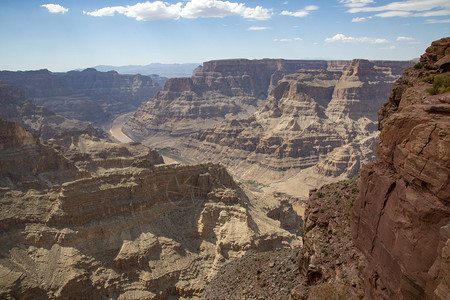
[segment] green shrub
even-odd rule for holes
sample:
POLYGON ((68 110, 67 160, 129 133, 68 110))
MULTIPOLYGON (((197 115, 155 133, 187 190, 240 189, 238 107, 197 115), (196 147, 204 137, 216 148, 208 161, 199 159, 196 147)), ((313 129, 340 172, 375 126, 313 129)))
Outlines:
POLYGON ((450 75, 438 75, 433 78, 433 87, 426 90, 431 95, 435 95, 447 92, 450 92, 450 75))
POLYGON ((415 70, 416 69, 422 69, 424 65, 422 65, 424 64, 420 62, 414 65, 415 70))

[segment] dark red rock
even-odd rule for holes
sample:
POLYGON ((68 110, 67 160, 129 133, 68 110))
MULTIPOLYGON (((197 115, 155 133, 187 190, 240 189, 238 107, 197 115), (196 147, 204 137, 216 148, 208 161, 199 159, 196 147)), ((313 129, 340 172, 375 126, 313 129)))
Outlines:
POLYGON ((361 183, 359 196, 352 211, 352 234, 356 245, 364 254, 368 262, 365 272, 365 292, 368 299, 448 299, 449 284, 448 275, 448 253, 450 214, 450 117, 448 113, 450 93, 432 96, 426 91, 431 84, 423 81, 424 76, 441 73, 450 76, 447 69, 436 63, 450 57, 450 37, 432 43, 420 60, 428 74, 421 69, 409 68, 394 85, 389 102, 384 105, 379 113, 380 137, 377 147, 377 151, 380 161, 368 164, 361 170, 361 183))

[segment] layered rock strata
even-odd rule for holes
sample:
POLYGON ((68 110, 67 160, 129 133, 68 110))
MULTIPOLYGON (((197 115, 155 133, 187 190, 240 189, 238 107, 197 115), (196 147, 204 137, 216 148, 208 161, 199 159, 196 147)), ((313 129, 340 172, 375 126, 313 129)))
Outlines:
MULTIPOLYGON (((297 236, 280 228, 279 221, 267 217, 264 211, 257 209, 259 203, 253 198, 248 198, 234 182, 223 166, 212 164, 189 166, 173 165, 169 166, 157 165, 159 157, 144 157, 122 167, 114 165, 103 166, 100 159, 124 155, 116 152, 132 151, 133 143, 121 148, 106 148, 102 154, 82 136, 83 140, 70 140, 72 146, 42 145, 35 135, 15 123, 2 120, 0 156, 2 169, 0 227, 0 298, 78 298, 163 299, 172 296, 189 298, 199 296, 205 285, 227 261, 240 257, 250 250, 265 250, 297 244, 297 236), (42 185, 24 185, 28 178, 34 176, 42 185), (76 157, 77 148, 86 151, 76 157), (20 170, 20 176, 15 176, 16 169, 20 170), (87 168, 95 163, 96 168, 87 168)), ((280 218, 284 218, 283 209, 279 209, 280 218)), ((294 225, 286 221, 288 227, 294 225)))
POLYGON ((213 127, 194 134, 184 150, 186 157, 201 159, 215 159, 224 162, 234 174, 241 174, 248 179, 269 180, 278 179, 288 171, 294 172, 304 168, 315 167, 315 172, 321 175, 342 176, 356 176, 362 165, 375 158, 374 147, 377 136, 376 127, 376 113, 381 104, 382 99, 388 97, 391 84, 399 77, 398 66, 409 66, 411 62, 399 62, 383 63, 360 60, 353 60, 345 71, 303 70, 283 77, 272 91, 271 95, 257 111, 245 119, 237 120, 226 120, 213 127))
POLYGON ((436 75, 450 77, 448 62, 450 58, 450 37, 433 42, 415 68, 407 69, 393 87, 388 103, 384 104, 379 113, 380 137, 377 147, 377 152, 380 160, 369 164, 361 170, 361 190, 352 212, 352 234, 356 245, 362 251, 368 262, 364 275, 366 297, 373 299, 448 299, 450 282, 448 272, 450 233, 450 186, 449 182, 450 168, 450 93, 431 95, 428 91, 436 75))
POLYGON ((157 93, 162 88, 151 77, 139 75, 121 75, 114 71, 106 72, 99 72, 94 69, 87 69, 83 71, 72 71, 65 73, 54 73, 47 70, 16 72, 4 71, 0 72, 0 81, 17 86, 25 90, 32 101, 68 118, 94 122, 98 124, 111 119, 117 115, 135 110, 142 103, 157 93))
POLYGON ((42 106, 37 105, 30 100, 24 90, 12 85, 0 83, 0 116, 8 120, 16 122, 39 136, 40 138, 45 140, 57 137, 58 135, 69 134, 73 136, 82 134, 86 134, 100 138, 106 138, 108 134, 92 125, 92 123, 67 118, 52 111, 42 106))
POLYGON ((137 112, 131 117, 124 128, 125 132, 136 139, 141 140, 160 135, 173 136, 186 135, 207 128, 224 119, 236 118, 240 119, 255 111, 260 103, 265 100, 277 83, 284 75, 293 73, 297 70, 304 69, 338 70, 348 65, 349 61, 311 61, 272 59, 254 60, 235 59, 205 62, 202 67, 195 71, 191 78, 173 78, 167 81, 163 90, 152 99, 141 106, 137 112))

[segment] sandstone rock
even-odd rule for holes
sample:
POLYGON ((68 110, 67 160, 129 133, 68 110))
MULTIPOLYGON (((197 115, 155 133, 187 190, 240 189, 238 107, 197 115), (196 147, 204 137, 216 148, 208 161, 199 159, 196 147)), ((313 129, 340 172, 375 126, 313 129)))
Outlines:
POLYGON ((0 119, 0 158, 1 162, 0 213, 0 298, 87 298, 160 299, 172 296, 185 297, 198 297, 209 280, 214 277, 221 266, 251 250, 265 250, 298 245, 297 236, 281 229, 276 221, 266 216, 253 197, 249 198, 234 182, 223 166, 210 164, 188 166, 174 165, 157 165, 162 159, 156 152, 138 144, 115 144, 85 135, 61 137, 42 144, 36 136, 17 124, 0 119))
POLYGON ((377 136, 375 119, 382 100, 386 98, 389 92, 390 86, 399 75, 400 67, 410 66, 412 62, 383 62, 360 60, 348 62, 346 71, 301 70, 293 74, 285 75, 272 90, 271 94, 255 113, 244 119, 236 120, 225 120, 213 127, 192 135, 190 140, 180 150, 183 156, 203 160, 219 160, 227 165, 231 172, 244 179, 254 179, 264 182, 269 182, 286 176, 286 171, 297 172, 301 169, 312 167, 321 175, 330 176, 355 176, 362 165, 375 158, 374 146, 377 136))
POLYGON ((66 180, 75 179, 78 172, 77 168, 61 154, 51 147, 41 143, 37 136, 15 123, 0 118, 0 186, 12 189, 26 190, 31 189, 41 190, 49 188, 66 180))
MULTIPOLYGON (((377 151, 380 161, 368 164, 361 172, 361 192, 352 212, 352 234, 356 245, 364 254, 369 264, 364 272, 366 294, 369 298, 380 299, 390 299, 394 297, 405 299, 444 299, 448 297, 447 261, 448 225, 450 221, 449 158, 450 141, 448 135, 450 131, 450 120, 447 109, 450 93, 432 96, 426 90, 431 84, 422 80, 425 74, 423 69, 409 68, 394 85, 389 102, 384 105, 379 113, 381 131, 377 151), (440 107, 439 109, 429 109, 433 106, 440 107)), ((449 74, 445 64, 435 64, 450 55, 450 37, 432 43, 420 60, 429 74, 438 73, 449 74)))

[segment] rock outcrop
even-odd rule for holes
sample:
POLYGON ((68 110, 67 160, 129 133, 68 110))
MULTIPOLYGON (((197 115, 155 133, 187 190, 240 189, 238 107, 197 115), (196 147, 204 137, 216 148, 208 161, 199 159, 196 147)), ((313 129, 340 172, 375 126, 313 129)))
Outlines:
POLYGON ((350 226, 350 211, 353 206, 358 194, 359 177, 348 180, 326 185, 317 190, 312 190, 306 206, 303 230, 303 246, 300 250, 297 257, 298 266, 302 275, 299 280, 300 284, 292 290, 291 295, 293 299, 361 299, 364 295, 364 287, 361 272, 365 264, 364 258, 352 242, 350 226), (317 295, 324 295, 318 298, 317 295))
POLYGON ((92 123, 67 118, 57 114, 42 106, 36 105, 29 99, 24 90, 12 85, 0 83, 0 117, 13 121, 23 126, 45 140, 57 137, 58 135, 69 134, 73 136, 82 134, 86 134, 100 138, 106 138, 107 134, 102 130, 92 125, 92 123))
POLYGON ((345 71, 315 70, 301 70, 293 74, 287 75, 280 79, 268 98, 255 113, 241 120, 226 120, 213 127, 194 134, 183 150, 186 157, 202 160, 207 159, 223 161, 234 174, 240 174, 243 178, 270 181, 286 175, 286 171, 293 172, 306 168, 313 167, 320 176, 356 176, 362 165, 375 158, 374 147, 377 136, 376 127, 376 113, 381 105, 381 100, 388 97, 391 85, 399 76, 399 66, 411 66, 411 62, 374 62, 362 60, 354 60, 348 64, 345 71))
POLYGON ((361 184, 359 197, 352 211, 352 235, 356 245, 363 253, 368 262, 364 275, 366 297, 373 299, 448 299, 450 288, 449 272, 450 216, 450 186, 449 182, 450 168, 450 92, 434 95, 428 92, 436 75, 450 77, 448 62, 450 58, 450 37, 432 43, 415 68, 407 69, 393 87, 388 103, 384 104, 379 113, 380 138, 377 147, 377 152, 380 160, 366 165, 361 172, 361 184))
POLYGON ((234 59, 205 62, 202 68, 195 71, 191 78, 172 78, 167 81, 163 91, 159 92, 154 98, 143 104, 129 120, 124 128, 125 132, 136 139, 141 140, 160 135, 173 136, 186 135, 212 126, 222 120, 231 118, 240 119, 255 111, 259 104, 266 99, 270 92, 284 75, 293 73, 300 69, 318 69, 325 70, 329 69, 338 70, 350 63, 346 61, 337 61, 332 63, 325 61, 313 61, 270 59, 256 60, 234 59))
MULTIPOLYGON (((161 160, 160 156, 150 150, 132 161, 126 156, 139 156, 138 150, 145 146, 133 144, 115 146, 101 145, 92 137, 81 136, 49 141, 44 146, 35 135, 13 122, 0 120, 1 142, 0 149, 1 171, 0 206, 0 298, 117 298, 164 299, 170 296, 195 297, 200 295, 205 285, 227 261, 240 257, 250 250, 265 250, 298 244, 297 236, 280 228, 280 222, 267 216, 254 197, 247 197, 222 165, 206 164, 189 166, 175 165, 157 165, 161 160)), ((278 210, 287 227, 293 227, 283 208, 278 210)))
POLYGON ((60 153, 51 147, 47 145, 42 144, 37 136, 14 122, 0 118, 0 187, 4 193, 7 189, 28 190, 28 189, 43 190, 50 188, 55 184, 64 182, 68 180, 75 180, 78 174, 78 171, 74 164, 67 159, 60 153))
POLYGON ((99 124, 108 120, 117 115, 135 110, 142 103, 154 95, 161 89, 160 85, 153 81, 150 76, 134 75, 121 75, 114 71, 106 72, 99 72, 94 69, 87 69, 83 71, 72 71, 65 73, 53 73, 47 70, 16 72, 4 71, 0 72, 0 81, 17 86, 25 90, 32 101, 68 118, 89 121, 99 124))

